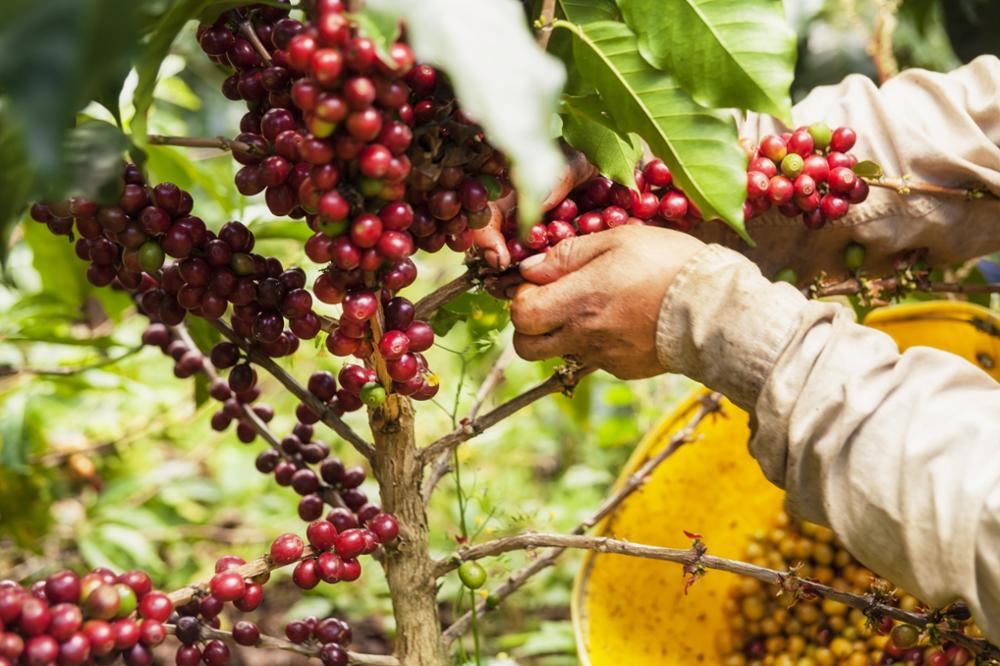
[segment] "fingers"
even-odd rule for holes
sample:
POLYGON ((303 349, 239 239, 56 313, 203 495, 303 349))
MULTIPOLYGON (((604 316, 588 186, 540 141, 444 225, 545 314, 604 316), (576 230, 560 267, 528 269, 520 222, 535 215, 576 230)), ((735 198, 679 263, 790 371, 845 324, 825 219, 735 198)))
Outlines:
POLYGON ((542 208, 547 211, 552 208, 564 199, 571 191, 592 178, 597 174, 596 168, 588 162, 586 156, 580 151, 567 151, 567 167, 561 179, 545 199, 542 208))
POLYGON ((501 225, 505 214, 500 204, 503 200, 496 202, 490 202, 491 218, 487 226, 473 231, 474 244, 482 250, 484 259, 491 267, 502 270, 510 265, 511 257, 501 230, 501 225))
POLYGON ((568 274, 578 270, 606 252, 613 247, 612 242, 617 239, 617 235, 605 233, 570 238, 562 241, 542 255, 535 255, 520 262, 520 272, 525 279, 536 284, 549 284, 568 274), (615 236, 614 240, 609 236, 615 236))
POLYGON ((573 353, 569 347, 569 335, 564 331, 557 331, 553 333, 542 335, 530 335, 519 332, 515 332, 513 339, 515 350, 519 356, 528 361, 537 361, 559 357, 573 353))
POLYGON ((554 284, 539 286, 532 284, 523 284, 518 289, 511 306, 511 319, 516 331, 530 335, 540 335, 549 333, 565 326, 579 304, 583 302, 589 291, 585 280, 576 275, 554 284))

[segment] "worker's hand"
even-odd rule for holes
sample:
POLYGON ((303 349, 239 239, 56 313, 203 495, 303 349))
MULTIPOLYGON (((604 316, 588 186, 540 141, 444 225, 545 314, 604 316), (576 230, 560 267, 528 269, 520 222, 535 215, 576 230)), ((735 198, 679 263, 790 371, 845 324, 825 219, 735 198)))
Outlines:
MULTIPOLYGON (((512 192, 505 197, 489 204, 493 215, 488 225, 474 232, 475 245, 480 249, 487 264, 496 269, 504 270, 510 266, 510 255, 501 228, 503 220, 516 204, 516 194, 512 192)), ((597 169, 588 162, 584 154, 578 151, 571 150, 566 153, 567 166, 559 182, 543 202, 542 207, 543 212, 549 210, 558 204, 573 190, 597 175, 597 169)))
POLYGON ((668 287, 684 266, 705 244, 688 234, 654 227, 629 225, 591 235, 564 240, 544 254, 531 256, 520 263, 520 273, 527 282, 518 288, 511 311, 515 331, 514 344, 519 355, 530 361, 572 355, 584 364, 602 368, 621 378, 632 379, 647 377, 665 372, 657 358, 655 340, 660 306, 668 287))

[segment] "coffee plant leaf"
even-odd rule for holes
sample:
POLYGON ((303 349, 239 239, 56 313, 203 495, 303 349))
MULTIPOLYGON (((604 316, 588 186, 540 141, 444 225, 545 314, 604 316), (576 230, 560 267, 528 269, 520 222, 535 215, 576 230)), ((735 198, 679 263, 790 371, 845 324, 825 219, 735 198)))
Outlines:
POLYGON ((599 97, 594 95, 583 97, 564 97, 561 108, 561 115, 563 122, 563 137, 571 146, 587 155, 589 161, 596 165, 602 175, 636 190, 634 173, 635 165, 641 160, 643 153, 641 141, 635 134, 623 134, 615 126, 599 97))
POLYGON ((211 14, 216 14, 246 3, 235 0, 178 0, 168 6, 166 10, 158 19, 135 62, 137 81, 133 97, 134 115, 131 122, 133 140, 137 149, 136 161, 142 161, 140 151, 147 147, 148 114, 153 103, 155 90, 161 66, 177 36, 188 21, 197 18, 206 18, 211 14))
POLYGON ((560 20, 555 26, 573 34, 573 60, 583 77, 596 87, 611 117, 622 131, 636 133, 645 141, 653 153, 669 166, 677 184, 695 204, 706 220, 718 218, 724 221, 746 241, 752 243, 745 229, 742 207, 746 196, 746 157, 739 145, 735 119, 727 113, 708 109, 695 102, 671 76, 649 65, 639 53, 635 34, 625 24, 606 21, 581 26, 560 20))
POLYGON ((0 4, 0 48, 5 55, 0 61, 0 88, 4 93, 11 118, 22 128, 30 162, 40 181, 47 181, 59 171, 63 163, 62 143, 66 130, 73 125, 74 114, 91 100, 98 99, 115 113, 117 97, 142 38, 140 16, 145 4, 142 0, 51 0, 40 3, 27 0, 7 0, 0 4))
POLYGON ((351 14, 350 18, 357 24, 359 32, 372 41, 379 57, 383 62, 392 62, 389 52, 389 48, 399 37, 401 30, 400 22, 392 14, 376 11, 369 8, 363 8, 359 11, 351 14))
POLYGON ((670 73, 695 100, 707 106, 747 109, 772 114, 789 125, 791 121, 790 87, 793 79, 796 59, 796 35, 786 21, 781 0, 617 0, 626 21, 638 36, 640 52, 651 64, 670 73))
POLYGON ((513 1, 471 2, 464 0, 374 0, 368 5, 378 11, 390 13, 405 21, 409 40, 418 59, 442 69, 448 76, 464 111, 483 127, 489 140, 511 160, 513 181, 518 193, 519 214, 522 221, 539 218, 541 202, 560 176, 565 162, 549 131, 566 74, 559 60, 543 52, 526 24, 521 4, 513 1))
POLYGON ((557 14, 563 18, 576 23, 582 24, 605 20, 619 20, 621 16, 613 0, 557 0, 557 14))
POLYGON ((884 172, 880 164, 871 160, 864 160, 859 162, 853 167, 853 171, 859 176, 866 178, 880 178, 884 176, 884 172))

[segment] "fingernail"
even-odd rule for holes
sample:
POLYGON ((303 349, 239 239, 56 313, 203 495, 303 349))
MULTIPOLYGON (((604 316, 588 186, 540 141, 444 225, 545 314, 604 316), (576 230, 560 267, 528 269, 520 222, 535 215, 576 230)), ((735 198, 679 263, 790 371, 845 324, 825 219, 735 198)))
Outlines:
POLYGON ((497 252, 493 250, 487 249, 484 253, 484 258, 487 263, 491 266, 495 267, 499 267, 499 256, 497 252))
POLYGON ((518 287, 509 287, 505 290, 504 294, 507 300, 512 300, 516 296, 518 291, 518 287))
POLYGON ((536 254, 538 255, 533 255, 526 258, 520 262, 520 268, 522 271, 527 269, 529 270, 540 265, 545 261, 545 254, 536 254))

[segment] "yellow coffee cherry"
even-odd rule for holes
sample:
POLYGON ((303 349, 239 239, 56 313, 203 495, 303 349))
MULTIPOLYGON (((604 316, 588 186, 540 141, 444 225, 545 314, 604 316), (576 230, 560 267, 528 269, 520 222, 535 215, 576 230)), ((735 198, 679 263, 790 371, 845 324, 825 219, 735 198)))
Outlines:
POLYGON ((828 543, 816 543, 813 548, 813 557, 819 565, 832 565, 835 555, 833 548, 828 543))
POLYGON ((781 632, 781 625, 772 618, 765 618, 760 623, 762 633, 766 636, 775 636, 781 632))
POLYGON ((746 658, 741 654, 733 654, 726 658, 724 662, 723 661, 723 666, 746 666, 746 658))
POLYGON ((823 614, 829 616, 838 616, 845 615, 849 607, 839 602, 829 599, 823 599, 821 606, 823 614))
POLYGON ((787 642, 787 650, 789 655, 796 657, 803 654, 806 649, 806 641, 800 634, 790 635, 787 642))
POLYGON ((816 606, 811 604, 801 604, 795 607, 795 614, 798 620, 805 625, 813 625, 820 621, 820 613, 816 606))
POLYGON ((849 565, 852 559, 852 557, 849 552, 842 548, 838 548, 835 553, 834 558, 834 564, 839 568, 843 568, 849 565))
POLYGON ((830 642, 829 649, 835 657, 842 658, 850 656, 853 647, 850 641, 843 638, 835 638, 830 642))
POLYGON ((902 610, 910 612, 916 611, 919 606, 919 602, 916 598, 911 595, 905 595, 900 599, 899 606, 902 610))
POLYGON ((814 548, 814 543, 810 539, 800 538, 795 542, 794 551, 794 556, 801 560, 805 561, 812 556, 814 548))

